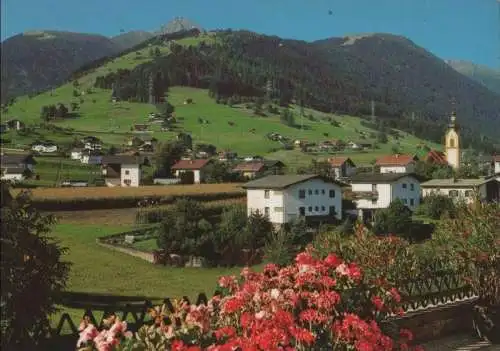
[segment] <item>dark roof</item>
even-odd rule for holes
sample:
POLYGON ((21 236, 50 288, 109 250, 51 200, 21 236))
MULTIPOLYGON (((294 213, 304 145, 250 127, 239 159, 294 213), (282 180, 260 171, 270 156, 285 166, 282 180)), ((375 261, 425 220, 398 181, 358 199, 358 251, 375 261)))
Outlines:
POLYGON ((15 164, 17 165, 25 163, 28 164, 36 164, 36 162, 31 154, 12 154, 10 155, 2 155, 1 158, 1 164, 15 164))
POLYGON ((272 175, 268 176, 255 180, 245 183, 242 187, 246 189, 284 189, 293 185, 314 179, 321 179, 329 183, 333 183, 339 185, 336 181, 328 180, 319 175, 313 174, 304 174, 302 175, 272 175))
POLYGON ((413 173, 360 173, 351 177, 351 183, 387 183, 394 182, 404 177, 409 176, 420 180, 420 177, 413 173))
POLYGON ((494 178, 486 178, 464 179, 456 179, 451 178, 447 179, 433 179, 428 181, 421 184, 422 187, 435 187, 437 188, 442 187, 444 188, 449 187, 453 188, 472 187, 476 187, 489 182, 494 182, 498 181, 494 178))
POLYGON ((197 170, 201 169, 207 165, 210 161, 209 159, 195 159, 193 160, 181 160, 176 163, 172 168, 172 169, 183 170, 197 170))
POLYGON ((251 172, 258 172, 262 170, 263 168, 272 167, 284 167, 284 165, 281 161, 271 160, 266 160, 262 161, 249 161, 240 163, 232 170, 234 171, 251 172))
POLYGON ((123 155, 115 155, 111 156, 103 156, 102 160, 102 164, 139 164, 141 163, 140 158, 136 157, 137 156, 123 155))

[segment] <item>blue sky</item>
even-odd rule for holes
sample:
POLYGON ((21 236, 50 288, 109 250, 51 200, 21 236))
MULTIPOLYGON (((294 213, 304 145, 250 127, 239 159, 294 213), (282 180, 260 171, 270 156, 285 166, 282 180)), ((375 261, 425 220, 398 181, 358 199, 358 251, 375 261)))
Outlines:
POLYGON ((311 40, 356 33, 385 32, 404 35, 442 58, 461 59, 500 68, 500 3, 495 0, 287 0, 210 0, 62 0, 1 0, 1 39, 32 29, 52 29, 113 35, 119 34, 120 29, 131 30, 155 30, 177 15, 188 18, 207 29, 220 28, 246 29, 288 38, 311 40), (334 14, 328 15, 330 9, 334 14))

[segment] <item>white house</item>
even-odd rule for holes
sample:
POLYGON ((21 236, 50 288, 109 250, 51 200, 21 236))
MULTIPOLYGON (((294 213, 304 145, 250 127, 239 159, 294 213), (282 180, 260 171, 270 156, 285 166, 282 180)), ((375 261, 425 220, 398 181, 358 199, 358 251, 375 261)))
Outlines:
POLYGON ((472 203, 477 195, 481 201, 489 201, 487 202, 498 201, 500 198, 499 181, 494 177, 489 178, 465 179, 433 179, 421 184, 423 197, 429 196, 431 193, 444 195, 448 196, 458 201, 463 201, 466 203, 472 203))
POLYGON ((247 183, 242 186, 247 190, 247 207, 248 215, 256 211, 260 212, 267 215, 272 223, 279 224, 287 223, 300 216, 311 217, 334 217, 340 220, 342 217, 342 190, 338 183, 324 179, 318 175, 271 175, 247 183))
POLYGON ((84 149, 78 148, 76 148, 71 150, 70 157, 73 160, 81 160, 82 158, 83 152, 84 154, 84 149))
POLYGON ((2 172, 1 179, 4 180, 15 182, 24 180, 24 174, 25 169, 21 167, 7 167, 3 168, 2 166, 2 172))
POLYGON ((350 158, 346 157, 333 157, 328 159, 328 161, 331 166, 332 173, 334 174, 336 179, 341 178, 350 177, 356 173, 356 166, 350 158))
POLYGON ((418 160, 415 156, 409 155, 404 155, 397 154, 393 155, 387 155, 380 158, 376 160, 376 166, 380 166, 380 173, 411 173, 415 171, 416 161, 418 160))
POLYGON ((190 179, 185 181, 188 183, 193 183, 198 184, 204 182, 204 176, 203 169, 210 163, 210 159, 182 159, 176 163, 172 168, 175 173, 175 177, 179 178, 186 176, 190 179))
POLYGON ((386 208, 396 199, 400 199, 409 209, 413 211, 419 206, 421 193, 420 184, 419 180, 414 174, 408 173, 361 173, 351 178, 352 196, 357 206, 358 210, 362 216, 368 215, 369 217, 375 210, 386 208))
POLYGON ((104 175, 106 183, 109 186, 138 187, 141 181, 141 162, 139 157, 131 156, 102 156, 102 174, 104 175))
POLYGON ((80 160, 82 164, 98 165, 102 163, 102 155, 99 151, 95 151, 89 150, 88 151, 83 153, 80 160))
POLYGON ((36 143, 32 145, 32 150, 37 152, 44 153, 52 153, 57 151, 58 149, 57 145, 52 143, 36 143))

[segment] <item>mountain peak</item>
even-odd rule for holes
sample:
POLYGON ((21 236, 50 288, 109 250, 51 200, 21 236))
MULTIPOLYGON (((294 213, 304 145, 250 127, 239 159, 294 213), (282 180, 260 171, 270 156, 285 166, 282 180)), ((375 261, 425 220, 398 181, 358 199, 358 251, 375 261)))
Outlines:
POLYGON ((175 17, 165 25, 161 26, 161 27, 157 34, 168 34, 177 32, 185 30, 190 30, 196 28, 200 30, 202 29, 201 27, 194 22, 186 18, 182 17, 175 17))

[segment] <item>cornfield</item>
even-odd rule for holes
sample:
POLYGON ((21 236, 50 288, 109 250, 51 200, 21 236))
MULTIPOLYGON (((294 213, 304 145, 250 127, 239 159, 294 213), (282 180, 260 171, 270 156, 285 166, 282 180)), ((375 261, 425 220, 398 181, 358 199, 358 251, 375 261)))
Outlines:
MULTIPOLYGON (((219 184, 205 184, 183 185, 155 186, 143 186, 135 188, 113 187, 61 188, 40 188, 30 189, 34 200, 54 200, 101 199, 105 198, 107 199, 151 197, 168 196, 176 196, 200 194, 209 194, 243 192, 240 183, 223 183, 219 184)), ((21 189, 13 189, 13 194, 17 194, 21 189)))

